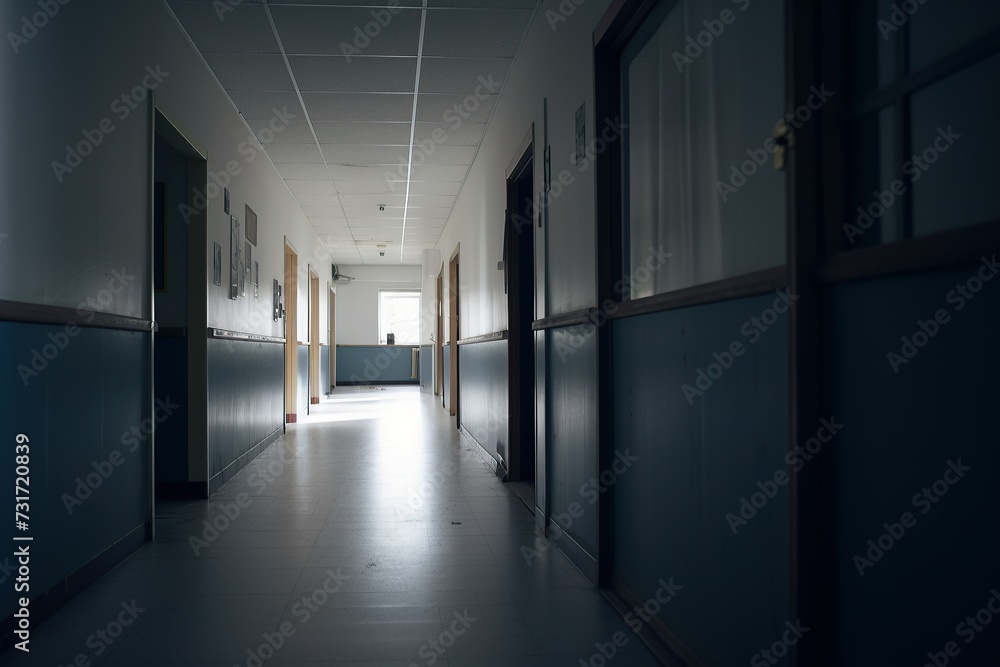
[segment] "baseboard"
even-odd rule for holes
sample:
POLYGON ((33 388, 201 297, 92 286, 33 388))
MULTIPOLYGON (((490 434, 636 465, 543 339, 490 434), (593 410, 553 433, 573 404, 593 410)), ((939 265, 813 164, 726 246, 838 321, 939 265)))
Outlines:
POLYGON ((316 405, 320 403, 320 399, 317 397, 311 397, 310 402, 312 405, 316 405))
POLYGON ((667 629, 666 625, 653 616, 649 621, 644 621, 642 615, 635 613, 635 608, 640 607, 645 603, 619 583, 615 589, 600 589, 600 591, 613 607, 624 617, 629 615, 642 626, 636 634, 656 657, 667 667, 707 667, 707 663, 703 661, 683 642, 667 629))
POLYGON ((297 414, 293 413, 288 413, 290 414, 286 414, 286 423, 297 423, 297 414))
MULTIPOLYGON (((107 548, 107 549, 77 570, 67 575, 65 579, 43 592, 36 598, 31 600, 30 607, 31 629, 35 630, 44 621, 95 582, 112 570, 151 538, 151 523, 146 521, 107 548)), ((13 615, 4 619, 0 626, 1 637, 0 642, 0 652, 10 648, 18 641, 14 633, 17 628, 17 620, 13 615)))
POLYGON ((281 436, 283 429, 279 427, 263 440, 239 457, 220 472, 210 479, 208 484, 209 490, 209 495, 216 493, 223 485, 234 477, 252 461, 262 453, 281 436))
MULTIPOLYGON (((598 565, 596 559, 567 532, 560 527, 557 539, 551 540, 559 549, 590 582, 598 586, 598 565)), ((536 510, 536 524, 540 512, 536 510)))
POLYGON ((464 427, 459 429, 460 434, 464 437, 469 444, 473 446, 473 450, 479 455, 485 465, 496 475, 501 476, 506 472, 502 467, 500 462, 487 451, 464 427))
POLYGON ((408 385, 419 386, 419 380, 392 380, 370 381, 366 380, 354 381, 349 380, 347 381, 338 380, 337 386, 395 386, 408 385))
POLYGON ((174 500, 205 499, 209 497, 209 487, 207 482, 157 482, 155 488, 155 496, 157 500, 174 500))

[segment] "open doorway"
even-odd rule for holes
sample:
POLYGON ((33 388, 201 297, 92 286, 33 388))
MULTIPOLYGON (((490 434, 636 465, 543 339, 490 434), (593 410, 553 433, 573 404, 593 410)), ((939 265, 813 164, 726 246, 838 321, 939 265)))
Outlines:
POLYGON ((153 397, 177 405, 170 417, 155 427, 152 471, 154 500, 208 497, 207 437, 207 341, 204 333, 207 329, 207 270, 205 261, 195 261, 207 256, 207 215, 200 193, 205 191, 208 175, 206 155, 172 118, 169 112, 158 106, 154 114, 152 215, 153 223, 153 259, 154 313, 157 324, 153 348, 153 397), (202 332, 201 336, 189 335, 189 332, 202 332))
POLYGON ((456 417, 456 427, 461 428, 459 378, 459 351, 460 319, 460 293, 459 284, 460 274, 459 270, 460 246, 456 248, 449 262, 449 386, 449 402, 450 414, 456 417))
POLYGON ((284 329, 285 343, 285 401, 286 423, 297 423, 298 367, 297 308, 298 284, 298 255, 286 240, 284 251, 284 281, 285 315, 284 329))
POLYGON ((324 389, 331 393, 336 387, 336 300, 336 291, 330 286, 329 297, 328 337, 329 345, 329 386, 324 389))
POLYGON ((306 410, 311 412, 311 406, 320 403, 320 328, 319 313, 320 295, 319 291, 320 287, 319 276, 310 265, 308 272, 309 280, 309 305, 308 309, 309 333, 309 350, 308 354, 309 364, 309 406, 306 410))
POLYGON ((513 168, 509 170, 507 184, 506 258, 504 266, 506 274, 508 320, 509 456, 508 480, 529 507, 534 508, 535 460, 535 364, 533 331, 535 287, 534 282, 535 259, 534 252, 533 200, 534 190, 533 151, 530 142, 520 155, 516 156, 513 168))
POLYGON ((443 392, 443 288, 443 267, 439 272, 436 282, 435 318, 436 322, 435 329, 434 347, 435 369, 435 379, 434 394, 439 397, 443 392))

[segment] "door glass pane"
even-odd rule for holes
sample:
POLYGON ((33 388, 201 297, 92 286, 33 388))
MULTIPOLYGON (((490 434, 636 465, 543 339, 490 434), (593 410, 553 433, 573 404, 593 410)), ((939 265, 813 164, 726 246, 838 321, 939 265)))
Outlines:
MULTIPOLYGON (((665 6, 627 50, 622 59, 624 139, 623 164, 624 298, 639 298, 785 264, 786 207, 786 172, 774 170, 772 131, 784 113, 784 3, 722 0, 682 0, 665 6)), ((798 123, 810 122, 816 111, 803 105, 798 123)), ((812 100, 818 109, 820 96, 812 100)))
POLYGON ((982 187, 984 176, 996 173, 996 156, 1000 154, 1000 134, 997 130, 997 109, 1000 105, 1000 55, 995 55, 981 62, 914 94, 912 100, 911 134, 913 193, 913 234, 917 236, 1000 219, 1000 202, 993 187, 982 187), (969 103, 955 103, 967 98, 969 103))

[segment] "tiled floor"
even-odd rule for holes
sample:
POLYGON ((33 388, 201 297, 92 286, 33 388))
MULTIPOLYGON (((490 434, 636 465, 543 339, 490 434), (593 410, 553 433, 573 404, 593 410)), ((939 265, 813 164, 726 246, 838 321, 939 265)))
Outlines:
POLYGON ((534 541, 534 521, 522 502, 486 468, 432 398, 409 387, 377 391, 340 389, 209 501, 162 504, 157 513, 157 538, 34 631, 30 657, 10 651, 0 657, 0 665, 70 665, 82 655, 94 665, 320 666, 426 667, 573 667, 605 664, 597 645, 616 656, 606 664, 626 667, 658 664, 599 594, 555 549, 527 563, 519 550, 534 541), (623 648, 612 647, 612 636, 621 629, 629 637, 623 648))

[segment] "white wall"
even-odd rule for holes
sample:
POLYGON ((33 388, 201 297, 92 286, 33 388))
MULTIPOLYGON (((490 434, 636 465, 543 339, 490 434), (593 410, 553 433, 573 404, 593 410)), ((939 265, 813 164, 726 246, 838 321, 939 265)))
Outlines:
POLYGON ((422 255, 422 264, 421 318, 420 341, 421 345, 430 345, 434 343, 433 337, 436 332, 436 321, 437 277, 443 268, 440 250, 423 250, 422 255))
POLYGON ((338 265, 338 269, 342 275, 348 275, 357 279, 349 282, 342 280, 336 284, 337 292, 336 309, 336 344, 341 345, 375 345, 379 344, 378 333, 378 294, 380 289, 421 289, 421 266, 356 266, 338 265))
MULTIPOLYGON (((259 236, 254 258, 260 262, 261 290, 259 303, 251 296, 231 302, 227 297, 229 224, 221 195, 209 201, 208 238, 204 256, 208 277, 210 326, 281 336, 281 325, 271 320, 271 279, 283 276, 283 244, 286 236, 299 252, 302 277, 311 261, 325 286, 329 279, 329 259, 304 214, 267 157, 259 150, 250 158, 249 130, 162 0, 140 0, 124 3, 111 0, 91 0, 60 5, 58 13, 15 54, 8 42, 0 52, 0 78, 5 90, 0 138, 0 181, 3 185, 1 232, 10 235, 0 243, 0 299, 75 308, 107 287, 112 270, 125 269, 136 277, 106 310, 117 314, 148 318, 151 311, 149 278, 151 109, 149 97, 123 119, 111 108, 115 100, 143 82, 147 65, 169 73, 155 89, 156 97, 208 156, 210 173, 224 172, 227 161, 236 160, 242 172, 231 180, 232 210, 242 222, 247 201, 258 214, 259 236), (58 182, 51 162, 66 162, 66 146, 83 141, 82 131, 95 129, 107 117, 115 127, 80 165, 58 182), (211 283, 214 241, 223 245, 224 265, 222 288, 211 283)), ((8 30, 19 30, 22 17, 40 11, 33 0, 12 0, 0 10, 8 30)), ((306 309, 300 306, 299 339, 306 339, 306 309)), ((308 286, 301 280, 300 297, 304 305, 308 286)), ((326 318, 326 299, 321 300, 321 317, 326 318)))
MULTIPOLYGON (((505 171, 517 148, 548 99, 548 135, 552 159, 551 170, 554 182, 561 170, 569 170, 575 179, 550 204, 548 226, 548 308, 542 315, 553 315, 595 306, 595 232, 594 203, 595 171, 592 165, 581 172, 572 162, 576 110, 586 102, 587 142, 595 136, 593 74, 593 31, 609 6, 610 0, 589 0, 582 4, 546 0, 539 9, 508 79, 479 152, 437 247, 447 262, 460 242, 461 334, 463 338, 495 332, 507 327, 506 298, 503 289, 503 273, 496 268, 502 257, 503 221, 506 204, 505 171), (546 13, 562 18, 553 30, 546 13), (573 8, 573 13, 565 16, 560 13, 560 5, 573 8)), ((543 146, 536 146, 535 170, 541 168, 543 146)), ((445 271, 445 300, 450 292, 445 271)))

